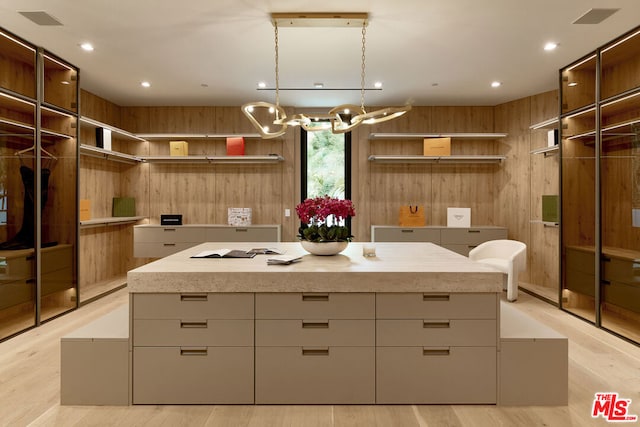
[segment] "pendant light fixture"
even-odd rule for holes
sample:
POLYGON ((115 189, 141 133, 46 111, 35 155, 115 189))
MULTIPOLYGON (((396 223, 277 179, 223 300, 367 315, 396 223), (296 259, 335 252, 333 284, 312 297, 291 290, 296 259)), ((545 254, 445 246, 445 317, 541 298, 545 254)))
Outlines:
POLYGON ((369 112, 365 108, 365 97, 366 29, 368 22, 368 13, 310 13, 306 14, 286 13, 273 13, 271 17, 274 28, 275 50, 275 104, 262 101, 253 102, 245 104, 241 107, 242 111, 265 139, 273 138, 283 135, 289 127, 300 126, 307 131, 330 130, 334 133, 343 133, 348 132, 363 124, 374 124, 397 118, 404 114, 412 108, 409 104, 402 107, 389 107, 369 112), (327 114, 313 114, 297 113, 288 119, 284 109, 280 106, 279 89, 279 46, 278 31, 279 25, 295 27, 352 27, 361 26, 362 41, 360 105, 345 104, 334 107, 327 114))

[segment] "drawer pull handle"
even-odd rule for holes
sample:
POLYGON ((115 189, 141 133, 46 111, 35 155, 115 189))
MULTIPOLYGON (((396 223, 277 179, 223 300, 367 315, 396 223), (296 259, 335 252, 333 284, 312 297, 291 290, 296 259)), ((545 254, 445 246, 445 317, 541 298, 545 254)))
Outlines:
POLYGON ((26 257, 26 259, 27 261, 31 261, 35 259, 35 255, 30 255, 26 257))
POLYGON ((208 298, 207 294, 181 294, 180 296, 180 300, 183 301, 206 301, 209 299, 208 298))
POLYGON ((246 228, 236 228, 235 231, 238 232, 246 232, 249 230, 246 228))
POLYGON ((602 279, 601 282, 604 285, 611 285, 611 282, 608 280, 602 279))
POLYGON ((478 246, 476 245, 468 245, 468 248, 471 249, 475 248, 478 246))
POLYGON ((302 324, 302 328, 307 329, 328 329, 329 327, 329 321, 304 321, 303 319, 302 324))
POLYGON ((181 348, 180 351, 180 355, 183 356, 206 356, 207 354, 207 348, 197 349, 185 349, 181 348))
POLYGON ((329 294, 302 294, 302 301, 329 301, 329 294))
POLYGON ((402 229, 401 232, 404 233, 412 233, 415 231, 411 229, 402 229))
POLYGON ((423 301, 449 301, 450 297, 450 295, 427 294, 423 294, 423 301))
POLYGON ((423 321, 423 328, 450 328, 450 322, 448 321, 423 321))
POLYGON ((479 233, 482 231, 478 230, 470 229, 469 228, 468 233, 479 233))
POLYGON ((305 356, 328 356, 329 354, 329 348, 302 348, 302 355, 305 356))
POLYGON ((163 231, 166 232, 174 232, 177 230, 174 228, 164 228, 163 231))
POLYGON ((183 328, 206 328, 209 326, 208 325, 207 321, 181 321, 180 323, 180 327, 183 328))
POLYGON ((163 243, 163 246, 167 247, 171 247, 175 246, 175 243, 163 243))
POLYGON ((423 348, 423 356, 446 356, 450 355, 450 349, 448 348, 441 349, 431 348, 423 348))
POLYGON ((610 262, 612 261, 611 258, 608 257, 603 255, 601 258, 601 261, 604 262, 610 262))

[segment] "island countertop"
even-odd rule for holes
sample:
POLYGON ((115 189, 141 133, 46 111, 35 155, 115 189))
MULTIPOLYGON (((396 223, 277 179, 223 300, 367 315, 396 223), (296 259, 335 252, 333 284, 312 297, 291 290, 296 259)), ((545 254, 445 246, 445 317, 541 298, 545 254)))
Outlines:
POLYGON ((376 256, 368 258, 362 255, 363 243, 353 242, 340 254, 333 256, 319 256, 308 254, 297 242, 259 243, 215 243, 201 244, 127 272, 128 288, 130 293, 211 292, 452 292, 502 292, 504 278, 501 272, 431 243, 375 243, 376 256), (194 255, 204 251, 224 248, 246 250, 261 247, 270 247, 284 250, 286 256, 302 256, 302 261, 288 265, 267 265, 266 260, 277 255, 257 255, 252 259, 210 258, 189 258, 194 255))

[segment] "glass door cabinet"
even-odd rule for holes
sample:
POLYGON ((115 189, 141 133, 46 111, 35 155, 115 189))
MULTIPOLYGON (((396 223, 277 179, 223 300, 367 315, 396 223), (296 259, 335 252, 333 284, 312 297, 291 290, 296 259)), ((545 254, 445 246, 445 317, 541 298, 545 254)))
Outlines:
POLYGON ((640 344, 640 28, 637 28, 560 71, 562 139, 561 145, 562 229, 561 287, 560 292, 562 308, 622 337, 640 344))
POLYGON ((0 341, 76 307, 77 258, 77 163, 78 70, 70 64, 0 28, 0 341))

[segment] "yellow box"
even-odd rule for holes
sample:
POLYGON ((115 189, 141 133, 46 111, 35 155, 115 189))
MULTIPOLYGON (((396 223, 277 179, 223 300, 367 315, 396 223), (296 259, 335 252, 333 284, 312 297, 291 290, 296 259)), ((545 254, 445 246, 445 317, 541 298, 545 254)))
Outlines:
POLYGON ((424 156, 451 156, 451 138, 447 137, 445 138, 424 138, 424 156))
POLYGON ((90 220, 91 218, 91 203, 89 199, 80 199, 79 204, 79 220, 82 221, 90 220))
POLYGON ((170 155, 173 156, 187 156, 188 154, 188 143, 185 141, 170 141, 170 155))

